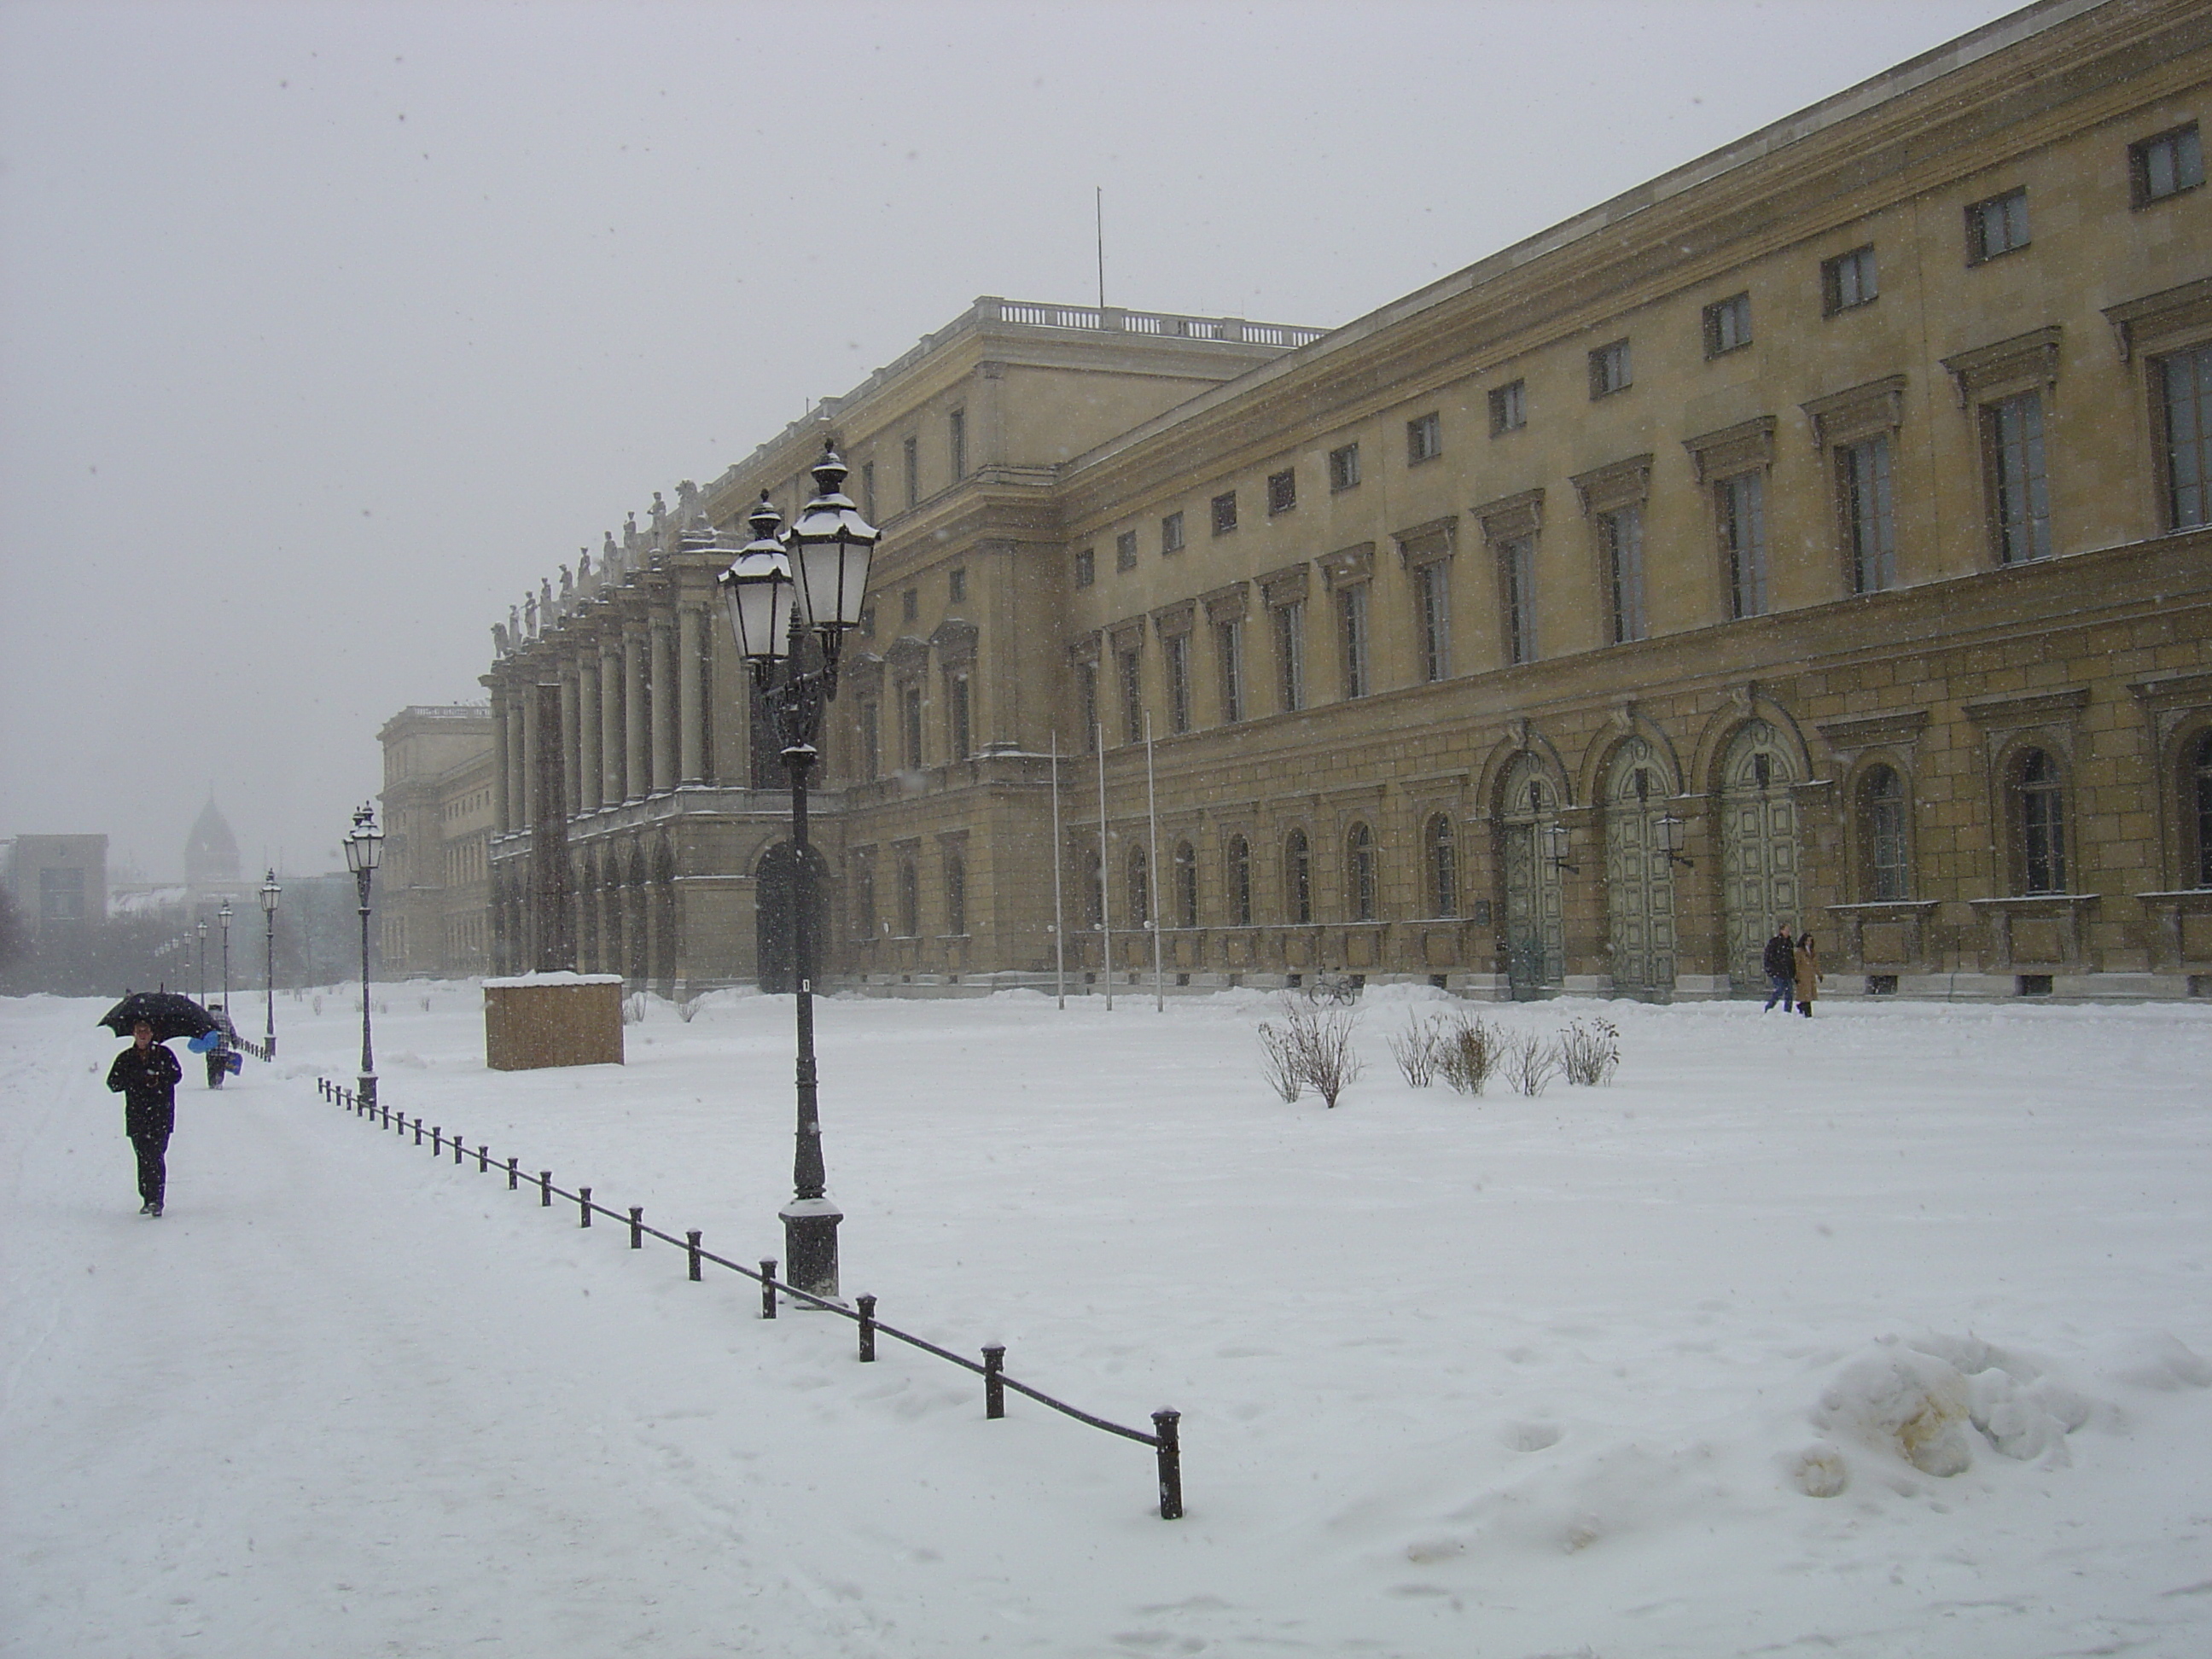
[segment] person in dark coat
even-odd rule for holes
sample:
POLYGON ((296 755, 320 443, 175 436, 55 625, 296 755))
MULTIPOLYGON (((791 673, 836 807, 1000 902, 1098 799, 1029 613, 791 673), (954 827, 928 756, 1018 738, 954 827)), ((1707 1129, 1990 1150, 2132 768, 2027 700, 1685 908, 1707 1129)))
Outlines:
POLYGON ((167 1047, 153 1040, 153 1026, 142 1019, 134 1028, 134 1043, 118 1055, 106 1079, 108 1089, 125 1096, 125 1129, 137 1155, 143 1214, 157 1218, 163 1213, 166 1148, 173 1127, 174 1090, 181 1077, 181 1066, 167 1047))
POLYGON ((1794 983, 1796 971, 1790 927, 1786 921, 1778 923, 1777 933, 1764 946, 1761 966, 1771 980, 1771 993, 1761 1012, 1771 1011, 1778 1000, 1786 1013, 1792 1012, 1794 983))

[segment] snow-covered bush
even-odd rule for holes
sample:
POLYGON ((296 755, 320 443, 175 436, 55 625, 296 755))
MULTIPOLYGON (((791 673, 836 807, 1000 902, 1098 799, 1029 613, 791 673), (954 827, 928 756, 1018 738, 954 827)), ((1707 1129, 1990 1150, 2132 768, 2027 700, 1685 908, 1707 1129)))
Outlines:
POLYGON ((1404 1031, 1391 1035, 1387 1040, 1390 1054, 1411 1087, 1427 1087, 1432 1085, 1443 1059, 1446 1040, 1445 1023, 1441 1018, 1422 1018, 1417 1015, 1404 1031))
POLYGON ((1556 1042, 1559 1069, 1571 1084, 1591 1086, 1607 1083, 1617 1068, 1620 1057, 1618 1027, 1605 1018, 1594 1017, 1572 1020, 1556 1042))
POLYGON ((1477 1016, 1460 1015, 1444 1030, 1439 1069, 1446 1080, 1457 1092, 1480 1096, 1489 1078, 1496 1073, 1503 1058, 1506 1039, 1501 1030, 1477 1016))
POLYGON ((1284 1027, 1263 1021, 1258 1028, 1258 1036, 1263 1053, 1263 1074, 1270 1087, 1286 1103, 1295 1102, 1302 1092, 1304 1079, 1297 1050, 1290 1032, 1284 1027))
POLYGON ((1271 1085, 1286 1101, 1296 1100, 1303 1087, 1310 1085, 1333 1109, 1344 1089, 1358 1078, 1364 1067, 1351 1041, 1358 1016, 1339 1009, 1328 1012, 1294 1004, 1286 1010, 1280 1025, 1263 1021, 1258 1032, 1266 1061, 1265 1073, 1271 1085))
POLYGON ((1532 1034, 1502 1038, 1499 1069, 1516 1092, 1531 1097, 1541 1093, 1559 1068, 1559 1054, 1553 1045, 1532 1034))

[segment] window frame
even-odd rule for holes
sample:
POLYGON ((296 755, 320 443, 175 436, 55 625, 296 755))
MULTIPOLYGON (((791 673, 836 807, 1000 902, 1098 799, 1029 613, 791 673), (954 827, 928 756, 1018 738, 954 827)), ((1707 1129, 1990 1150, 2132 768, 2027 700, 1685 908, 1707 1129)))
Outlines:
POLYGON ((1594 402, 1631 390, 1634 383, 1630 337, 1623 337, 1589 349, 1588 358, 1589 399, 1594 402))
POLYGON ((1178 840, 1171 851, 1170 862, 1176 904, 1175 926, 1185 929, 1195 929, 1199 925, 1199 891, 1196 848, 1188 839, 1178 840))
POLYGON ((918 434, 908 434, 902 440, 902 454, 904 471, 905 509, 912 510, 918 506, 921 497, 918 434))
POLYGON ((1161 521, 1161 553, 1164 556, 1182 551, 1187 544, 1184 532, 1184 514, 1181 509, 1163 515, 1161 521))
POLYGON ((1073 584, 1078 590, 1093 586, 1096 580, 1096 567, 1095 547, 1086 547, 1075 551, 1073 562, 1073 584))
POLYGON ((1237 492, 1233 489, 1211 496, 1209 505, 1209 520, 1212 535, 1217 538, 1234 532, 1238 529, 1237 492))
POLYGON ((1981 404, 1978 410, 1983 453, 1990 540, 1997 564, 2008 566, 2033 562, 2050 556, 2053 550, 2045 436, 2045 400, 2041 386, 2031 386, 1981 404), (2016 436, 2007 434, 2008 422, 2017 419, 2021 428, 2016 436))
POLYGON ((948 669, 945 674, 948 762, 956 763, 968 758, 973 751, 972 700, 970 676, 967 666, 948 669))
POLYGON ((1308 705, 1304 666, 1304 600, 1301 598, 1269 606, 1277 659, 1277 684, 1279 708, 1282 713, 1301 712, 1308 705))
POLYGON ((2007 759, 2005 801, 2011 846, 2010 886, 2017 896, 2049 896, 2069 894, 2070 848, 2067 821, 2070 792, 2064 760, 2057 751, 2039 740, 2022 743, 2007 759), (2040 761, 2048 769, 2046 775, 2030 778, 2040 761))
POLYGON ((1833 446, 1835 474, 1848 591, 1854 595, 1890 591, 1898 585, 1894 430, 1885 428, 1833 446), (1881 464, 1874 482, 1878 502, 1871 513, 1865 508, 1858 456, 1879 457, 1881 464), (1869 539, 1868 531, 1879 532, 1869 539))
POLYGON ((1740 621, 1769 613, 1770 559, 1765 523, 1765 484, 1767 469, 1762 465, 1739 470, 1714 479, 1711 487, 1723 564, 1722 574, 1729 603, 1729 620, 1740 621), (1747 491, 1755 496, 1749 512, 1750 536, 1743 534, 1746 518, 1741 496, 1747 491))
POLYGON ((1294 825, 1285 833, 1282 844, 1284 884, 1284 908, 1287 926, 1311 926, 1314 921, 1311 843, 1303 826, 1294 825))
POLYGON ((1340 684, 1343 700, 1355 700, 1372 695, 1371 623, 1369 583, 1364 580, 1340 586, 1335 592, 1340 653, 1340 684))
POLYGON ((1331 450, 1327 457, 1331 494, 1338 494, 1358 487, 1361 484, 1360 449, 1358 442, 1355 441, 1331 450))
POLYGON ((1164 635, 1161 641, 1168 695, 1170 733, 1180 736, 1192 729, 1192 690, 1189 669, 1189 635, 1186 631, 1164 635))
POLYGON ((1452 678, 1450 557, 1439 556, 1416 565, 1413 571, 1417 653, 1424 684, 1437 684, 1452 678))
POLYGON ((1113 655, 1124 727, 1124 744, 1133 744, 1143 742, 1144 720, 1142 648, 1140 641, 1115 644, 1113 655))
POLYGON ((1228 901, 1231 925, 1248 927, 1253 926, 1254 915, 1249 841, 1242 832, 1232 832, 1224 847, 1224 891, 1228 901))
POLYGON ((2160 515, 2167 533, 2212 526, 2212 339, 2203 339, 2151 356, 2150 374, 2160 515), (2192 364, 2195 383, 2187 394, 2195 430, 2193 439, 2175 439, 2175 412, 2181 400, 2175 398, 2174 364, 2184 360, 2192 364), (2185 449, 2189 449, 2194 479, 2185 483, 2175 463, 2185 449), (2196 498, 2196 516, 2184 517, 2183 495, 2192 491, 2196 498))
POLYGON ((1372 828, 1364 820, 1355 820, 1346 830, 1345 908, 1347 921, 1357 923, 1371 923, 1380 920, 1380 884, 1379 853, 1372 828))
POLYGON ((1117 533, 1115 544, 1115 569, 1118 574, 1137 569, 1139 560, 1137 532, 1132 530, 1117 533))
POLYGON ((1425 825, 1423 840, 1428 879, 1431 915, 1437 919, 1454 918, 1461 915, 1456 830, 1449 811, 1432 813, 1425 825))
POLYGON ((1220 720, 1224 724, 1240 723, 1245 717, 1244 707, 1243 617, 1235 617, 1217 621, 1212 626, 1220 679, 1220 720))
POLYGON ((1609 646, 1639 642, 1650 637, 1644 562, 1643 501, 1631 500, 1591 515, 1598 538, 1609 646))
POLYGON ((2027 208, 2027 186, 2022 185, 1966 205, 1965 213, 1968 265, 1974 268, 2029 246, 2032 243, 2027 208), (2001 244, 1991 234, 1993 226, 2003 237, 2001 244))
POLYGON ((1832 317, 1862 309, 1875 302, 1880 298, 1879 264, 1875 243, 1869 242, 1822 259, 1820 269, 1822 316, 1832 317), (1846 293, 1844 278, 1850 276, 1850 293, 1846 293))
POLYGON ((1532 532, 1500 538, 1494 544, 1498 567, 1503 642, 1506 647, 1507 666, 1519 666, 1539 659, 1538 609, 1535 575, 1536 535, 1532 532))
POLYGON ((1490 390, 1487 394, 1490 435, 1495 439, 1509 432, 1522 429, 1527 426, 1526 388, 1525 377, 1517 379, 1490 390))
POLYGON ((1412 466, 1422 465, 1439 458, 1442 454, 1441 422, 1440 410, 1432 410, 1407 421, 1406 424, 1407 465, 1412 466))
POLYGON ((1911 793, 1904 769, 1885 757, 1874 760, 1863 769, 1854 784, 1852 795, 1857 843, 1857 888, 1863 902, 1903 903, 1912 902, 1913 880, 1911 793), (1886 777, 1894 792, 1881 795, 1875 792, 1886 777), (1893 812, 1894 823, 1886 828, 1882 819, 1893 812), (1885 857, 1886 845, 1894 848, 1894 857, 1885 857))
POLYGON ((1705 356, 1708 361, 1748 348, 1753 342, 1750 293, 1747 289, 1708 304, 1703 308, 1702 323, 1705 356))
POLYGON ((2128 153, 2131 207, 2138 211, 2203 187, 2204 181, 2201 139, 2197 121, 2191 119, 2129 144, 2128 153), (2176 181, 2164 190, 2153 191, 2150 173, 2151 153, 2163 145, 2175 149, 2173 171, 2176 181), (2184 162, 2179 149, 2186 143, 2195 177, 2185 176, 2190 169, 2184 162))
POLYGON ((1267 475, 1266 481, 1267 511, 1271 519, 1294 511, 1297 506, 1297 483, 1295 468, 1291 466, 1267 475))
POLYGON ((967 477, 967 426, 965 406, 949 410, 947 417, 948 454, 950 481, 956 484, 967 477))

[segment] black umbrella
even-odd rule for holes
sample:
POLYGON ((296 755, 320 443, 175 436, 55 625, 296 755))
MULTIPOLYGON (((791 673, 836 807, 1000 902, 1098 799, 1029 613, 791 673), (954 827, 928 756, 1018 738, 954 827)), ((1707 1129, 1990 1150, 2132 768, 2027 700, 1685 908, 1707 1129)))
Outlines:
POLYGON ((156 1042, 197 1037, 219 1028, 217 1018, 191 999, 173 992, 131 992, 97 1023, 125 1037, 131 1035, 137 1023, 143 1021, 151 1024, 156 1042))

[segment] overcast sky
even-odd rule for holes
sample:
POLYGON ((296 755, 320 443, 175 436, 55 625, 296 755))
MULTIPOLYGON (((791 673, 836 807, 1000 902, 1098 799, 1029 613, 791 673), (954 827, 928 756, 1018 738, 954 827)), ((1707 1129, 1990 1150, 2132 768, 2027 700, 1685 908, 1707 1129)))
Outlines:
POLYGON ((1650 0, 1646 3, 0 3, 0 834, 107 832, 112 860, 174 879, 189 825, 212 788, 252 865, 331 869, 351 806, 381 787, 377 727, 403 705, 480 700, 493 623, 538 580, 682 477, 708 480, 821 397, 845 391, 983 294, 1060 301, 1097 298, 1092 187, 1103 186, 1107 298, 1133 307, 1332 326, 2011 9, 1984 0, 1650 0))

